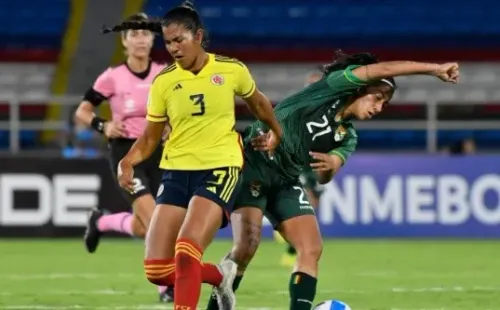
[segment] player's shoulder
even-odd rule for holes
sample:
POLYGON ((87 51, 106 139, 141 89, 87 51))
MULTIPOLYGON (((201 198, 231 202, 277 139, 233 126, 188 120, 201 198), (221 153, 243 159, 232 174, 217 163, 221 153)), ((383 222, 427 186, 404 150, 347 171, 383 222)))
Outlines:
POLYGON ((103 80, 114 80, 119 78, 123 73, 124 68, 126 68, 126 67, 124 63, 114 66, 110 66, 100 73, 98 79, 103 80))
POLYGON ((169 81, 173 79, 174 75, 173 74, 179 70, 178 64, 174 63, 165 67, 158 73, 153 82, 154 83, 161 83, 169 81))
POLYGON ((247 67, 246 66, 242 61, 241 61, 235 58, 230 57, 216 54, 212 54, 212 56, 217 66, 224 68, 235 70, 241 70, 247 67))

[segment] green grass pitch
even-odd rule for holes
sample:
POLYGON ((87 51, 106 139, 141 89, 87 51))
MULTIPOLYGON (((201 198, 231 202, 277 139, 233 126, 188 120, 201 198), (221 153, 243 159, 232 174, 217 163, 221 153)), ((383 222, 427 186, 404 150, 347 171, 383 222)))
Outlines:
MULTIPOLYGON (((320 267, 320 275, 316 302, 334 298, 345 301, 355 310, 474 310, 500 310, 500 243, 495 241, 427 241, 347 240, 326 241, 320 267)), ((149 310, 172 309, 171 306, 158 303, 156 289, 145 280, 142 269, 143 245, 139 240, 103 240, 96 254, 87 255, 80 240, 0 240, 0 310, 23 310, 28 309, 51 310, 91 309, 102 310, 149 310)), ((242 284, 237 296, 237 309, 288 309, 288 283, 290 270, 279 265, 284 246, 268 241, 263 243, 242 284)), ((227 241, 216 241, 205 255, 205 260, 218 262, 232 244, 227 241)), ((199 309, 204 309, 210 288, 205 285, 199 309)))

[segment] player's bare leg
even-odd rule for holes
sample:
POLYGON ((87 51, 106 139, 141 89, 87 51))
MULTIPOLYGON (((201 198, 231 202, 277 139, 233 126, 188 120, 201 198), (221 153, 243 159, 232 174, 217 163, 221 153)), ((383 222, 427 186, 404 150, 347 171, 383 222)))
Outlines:
POLYGON ((312 306, 316 291, 318 269, 318 265, 322 250, 322 240, 318 225, 316 215, 308 214, 310 215, 303 215, 287 220, 280 224, 279 229, 281 233, 285 238, 297 251, 297 259, 295 267, 291 277, 289 286, 290 298, 290 310, 309 310, 312 306))
MULTIPOLYGON (((134 214, 134 227, 133 231, 135 236, 140 236, 145 237, 147 231, 148 231, 152 216, 156 206, 154 198, 150 195, 144 195, 135 200, 133 204, 134 214)), ((169 287, 161 285, 157 285, 159 296, 160 302, 167 302, 165 303, 173 302, 173 287, 169 287)))
POLYGON ((194 196, 191 200, 188 209, 184 222, 180 230, 175 249, 175 270, 176 274, 175 285, 175 295, 174 299, 175 307, 190 309, 196 309, 200 296, 202 282, 213 284, 220 308, 226 310, 233 310, 235 306, 235 299, 232 287, 237 268, 236 263, 230 260, 225 260, 218 266, 201 263, 202 254, 212 241, 222 224, 224 210, 216 203, 206 198, 198 196, 194 196))
MULTIPOLYGON (((233 247, 230 253, 226 256, 237 263, 238 267, 236 276, 232 287, 233 291, 237 290, 240 284, 246 269, 256 252, 261 239, 263 213, 260 209, 253 207, 241 207, 231 213, 231 223, 233 238, 233 247)), ((212 295, 207 307, 207 310, 217 310, 219 309, 216 298, 212 295)))
MULTIPOLYGON (((281 265, 285 266, 290 268, 295 266, 297 257, 297 252, 295 248, 291 244, 287 243, 287 245, 286 249, 281 258, 281 265)), ((319 199, 320 197, 315 192, 308 188, 306 188, 305 191, 307 198, 311 205, 315 210, 318 208, 319 204, 319 199)), ((278 231, 274 231, 275 235, 279 235, 284 241, 284 239, 278 231)))

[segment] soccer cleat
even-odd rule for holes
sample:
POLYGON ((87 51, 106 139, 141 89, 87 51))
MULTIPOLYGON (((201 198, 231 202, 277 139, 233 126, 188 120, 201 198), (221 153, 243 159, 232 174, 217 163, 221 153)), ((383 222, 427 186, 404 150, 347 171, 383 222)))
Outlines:
POLYGON ((281 244, 285 244, 286 242, 284 238, 282 236, 278 231, 275 231, 273 232, 274 238, 277 242, 281 244))
POLYGON ((99 230, 97 226, 97 222, 99 218, 103 215, 101 210, 93 209, 90 214, 84 236, 84 240, 86 248, 89 253, 94 253, 98 245, 102 234, 99 230))
POLYGON ((221 283, 218 287, 214 287, 213 293, 217 299, 219 310, 234 310, 236 303, 236 298, 234 293, 232 287, 237 271, 237 264, 233 261, 229 259, 225 259, 217 266, 224 277, 221 283))
POLYGON ((296 261, 296 254, 284 253, 283 254, 281 258, 281 265, 287 267, 292 267, 295 265, 296 261))
POLYGON ((172 303, 174 300, 174 291, 173 287, 167 287, 167 288, 164 292, 160 293, 159 298, 160 302, 165 303, 172 303))

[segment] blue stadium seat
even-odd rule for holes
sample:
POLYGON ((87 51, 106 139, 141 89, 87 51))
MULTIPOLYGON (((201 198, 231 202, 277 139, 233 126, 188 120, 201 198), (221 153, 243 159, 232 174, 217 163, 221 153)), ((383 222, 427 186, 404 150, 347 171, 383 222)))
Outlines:
POLYGON ((3 0, 1 5, 2 9, 0 13, 0 35, 2 39, 0 42, 0 47, 16 47, 29 48, 48 47, 57 48, 61 45, 62 37, 66 28, 67 21, 70 15, 70 1, 64 0, 34 1, 36 0, 10 1, 3 0))
MULTIPOLYGON (((268 38, 273 41, 278 37, 294 39, 302 36, 327 37, 346 37, 351 36, 362 37, 374 35, 383 36, 405 36, 410 42, 413 35, 433 37, 443 35, 472 35, 473 33, 500 34, 500 25, 497 21, 497 16, 500 16, 500 3, 492 0, 479 0, 472 3, 461 1, 442 0, 440 1, 424 0, 413 3, 392 0, 384 1, 367 0, 361 1, 340 1, 318 0, 311 2, 293 0, 287 1, 271 2, 267 0, 255 0, 237 3, 225 0, 205 0, 197 3, 198 10, 207 17, 206 22, 214 37, 236 35, 249 38, 268 38), (216 17, 212 16, 215 11, 221 14, 216 17)), ((159 0, 150 0, 146 3, 145 10, 154 15, 158 15, 158 8, 165 1, 159 0)))

